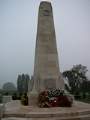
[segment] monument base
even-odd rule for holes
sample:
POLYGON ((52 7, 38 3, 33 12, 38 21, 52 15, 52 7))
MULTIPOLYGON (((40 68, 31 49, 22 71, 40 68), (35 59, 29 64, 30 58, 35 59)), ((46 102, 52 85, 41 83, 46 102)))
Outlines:
POLYGON ((5 109, 4 116, 6 118, 2 118, 2 120, 27 120, 27 119, 30 120, 90 120, 90 104, 74 101, 74 103, 72 107, 71 108, 61 107, 47 108, 43 108, 45 109, 41 108, 28 106, 22 106, 20 103, 20 101, 15 100, 11 102, 6 104, 5 105, 6 111, 5 109))
POLYGON ((38 93, 36 91, 32 91, 28 93, 28 102, 29 106, 37 106, 38 104, 38 93))

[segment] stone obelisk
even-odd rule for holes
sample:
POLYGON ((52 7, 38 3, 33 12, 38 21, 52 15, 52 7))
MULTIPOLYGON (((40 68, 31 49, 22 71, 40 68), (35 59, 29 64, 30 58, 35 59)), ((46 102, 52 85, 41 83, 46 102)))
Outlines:
MULTIPOLYGON (((54 88, 59 88, 64 89, 64 82, 61 77, 59 68, 58 55, 57 51, 56 38, 54 24, 53 16, 52 7, 50 2, 43 1, 40 3, 39 10, 38 18, 37 35, 36 41, 35 58, 34 70, 33 79, 34 83, 33 85, 33 89, 30 96, 32 100, 33 99, 34 101, 35 95, 36 97, 38 93, 44 90, 46 90, 54 88)), ((32 104, 31 102, 30 104, 32 104)))

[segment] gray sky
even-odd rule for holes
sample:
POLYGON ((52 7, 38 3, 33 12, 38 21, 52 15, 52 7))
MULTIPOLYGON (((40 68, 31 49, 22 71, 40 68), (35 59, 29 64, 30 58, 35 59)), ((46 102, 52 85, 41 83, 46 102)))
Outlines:
MULTIPOLYGON (((12 82, 16 83, 16 81, 18 74, 23 73, 27 73, 31 76, 33 73, 34 59, 36 38, 37 26, 38 8, 41 0, 0 0, 0 86, 4 83, 8 81, 12 81, 12 82)), ((73 65, 80 64, 87 66, 88 70, 88 76, 90 79, 90 0, 52 0, 53 11, 56 34, 58 52, 60 65, 60 71, 68 70, 68 69, 72 68, 73 65)))

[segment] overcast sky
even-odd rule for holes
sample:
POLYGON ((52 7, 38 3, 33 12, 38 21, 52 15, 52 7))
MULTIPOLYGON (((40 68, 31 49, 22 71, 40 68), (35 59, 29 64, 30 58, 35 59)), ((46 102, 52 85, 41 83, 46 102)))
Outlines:
MULTIPOLYGON (((35 51, 35 47, 37 28, 38 8, 41 0, 0 0, 0 86, 4 83, 10 81, 16 83, 17 75, 23 73, 27 73, 31 76, 33 73, 34 59, 35 51)), ((72 68, 73 65, 80 64, 87 66, 88 70, 88 76, 90 79, 90 0, 51 0, 52 2, 54 19, 56 35, 57 44, 60 66, 60 71, 68 70, 68 69, 72 68)))

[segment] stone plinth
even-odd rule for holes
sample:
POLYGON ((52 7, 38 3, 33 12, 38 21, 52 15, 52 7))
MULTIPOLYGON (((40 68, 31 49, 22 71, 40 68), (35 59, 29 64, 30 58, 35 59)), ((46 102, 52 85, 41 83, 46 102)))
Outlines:
MULTIPOLYGON (((72 107, 68 108, 70 107, 65 108, 67 107, 62 107, 46 108, 41 108, 29 106, 23 106, 17 101, 12 101, 10 106, 10 103, 7 103, 5 107, 6 109, 5 113, 4 114, 4 118, 5 116, 6 120, 13 120, 13 119, 17 120, 17 118, 20 119, 18 118, 22 118, 26 120, 28 119, 29 120, 90 120, 90 104, 88 104, 80 102, 75 101, 72 107)), ((3 118, 2 120, 4 120, 3 118)))

